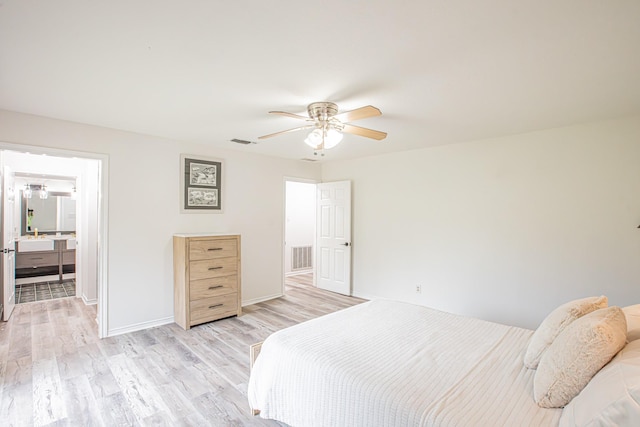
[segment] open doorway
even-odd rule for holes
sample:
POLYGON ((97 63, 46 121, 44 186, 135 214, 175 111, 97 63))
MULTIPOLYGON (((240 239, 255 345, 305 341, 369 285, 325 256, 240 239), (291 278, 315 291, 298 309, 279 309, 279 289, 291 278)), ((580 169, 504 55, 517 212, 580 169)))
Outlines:
POLYGON ((21 268, 9 277, 3 277, 2 284, 3 303, 10 302, 10 307, 5 304, 4 321, 8 319, 15 304, 19 302, 28 303, 27 292, 33 287, 34 301, 74 296, 82 299, 86 305, 97 305, 96 317, 99 338, 106 336, 107 319, 106 314, 106 198, 106 175, 108 158, 104 155, 72 152, 62 150, 0 143, 3 177, 14 182, 14 189, 7 194, 13 195, 11 207, 6 204, 6 196, 2 198, 4 218, 12 217, 12 226, 3 228, 4 247, 17 256, 23 256, 19 264, 16 257, 15 266, 21 268), (42 289, 41 282, 46 284, 47 296, 42 289), (43 274, 34 274, 35 270, 43 274))
POLYGON ((285 181, 285 210, 284 263, 284 293, 289 288, 315 286, 315 248, 316 200, 316 183, 288 178, 285 181))

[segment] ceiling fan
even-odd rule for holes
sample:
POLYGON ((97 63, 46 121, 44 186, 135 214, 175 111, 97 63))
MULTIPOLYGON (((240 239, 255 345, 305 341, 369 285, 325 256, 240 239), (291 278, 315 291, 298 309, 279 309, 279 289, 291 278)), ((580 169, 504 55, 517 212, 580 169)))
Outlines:
POLYGON ((307 124, 294 128, 262 136, 257 139, 265 139, 291 132, 307 129, 313 129, 304 141, 318 152, 335 147, 341 140, 343 132, 379 140, 386 138, 387 133, 350 124, 349 122, 382 115, 381 111, 377 108, 370 105, 344 112, 339 112, 336 104, 332 102, 315 102, 308 105, 307 109, 308 117, 283 111, 270 111, 270 113, 305 121, 307 124))

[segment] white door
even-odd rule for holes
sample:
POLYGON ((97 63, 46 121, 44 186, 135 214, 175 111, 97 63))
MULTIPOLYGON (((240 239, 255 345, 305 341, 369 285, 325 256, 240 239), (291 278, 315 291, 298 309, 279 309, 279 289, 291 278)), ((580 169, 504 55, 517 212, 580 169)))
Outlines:
POLYGON ((316 227, 316 270, 317 276, 316 283, 319 288, 351 296, 351 186, 351 181, 341 181, 318 184, 317 188, 316 227))
POLYGON ((15 248, 13 228, 14 208, 16 202, 15 198, 14 183, 14 174, 8 166, 0 167, 0 179, 2 182, 2 200, 0 241, 2 241, 2 260, 0 268, 1 272, 0 276, 2 281, 2 299, 3 311, 2 320, 7 321, 9 318, 15 306, 15 248))

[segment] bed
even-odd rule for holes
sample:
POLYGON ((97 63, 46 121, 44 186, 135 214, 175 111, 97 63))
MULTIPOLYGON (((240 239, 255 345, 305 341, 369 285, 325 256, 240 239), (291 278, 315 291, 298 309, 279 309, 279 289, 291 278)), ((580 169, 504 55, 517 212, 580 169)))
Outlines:
POLYGON ((263 343, 252 370, 248 387, 249 404, 261 417, 277 420, 294 427, 323 426, 557 426, 563 409, 538 407, 533 397, 533 384, 536 371, 523 366, 523 356, 534 331, 447 313, 425 307, 395 301, 377 300, 368 302, 276 332, 263 343))

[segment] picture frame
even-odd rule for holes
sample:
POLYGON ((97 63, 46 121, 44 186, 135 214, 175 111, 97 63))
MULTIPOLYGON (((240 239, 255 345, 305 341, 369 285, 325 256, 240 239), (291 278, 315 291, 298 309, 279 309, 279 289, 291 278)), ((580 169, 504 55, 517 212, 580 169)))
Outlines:
POLYGON ((181 205, 180 209, 181 213, 223 213, 223 177, 224 163, 222 159, 204 157, 198 155, 180 154, 180 173, 181 205))

